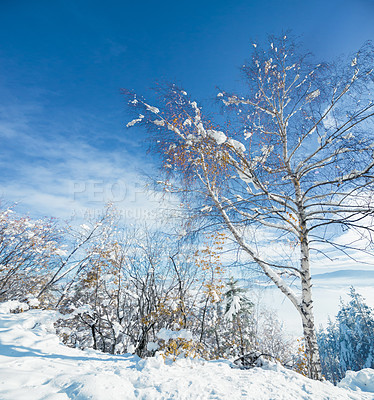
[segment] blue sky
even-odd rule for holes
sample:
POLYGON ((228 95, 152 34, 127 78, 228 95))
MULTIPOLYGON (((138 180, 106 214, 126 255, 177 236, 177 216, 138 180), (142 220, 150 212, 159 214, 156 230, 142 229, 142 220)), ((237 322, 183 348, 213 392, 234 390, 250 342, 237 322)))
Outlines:
POLYGON ((32 215, 51 215, 63 218, 85 213, 88 208, 99 210, 107 200, 116 200, 129 216, 141 218, 156 204, 144 195, 140 172, 152 169, 152 160, 147 156, 144 133, 137 128, 126 130, 125 125, 129 120, 119 88, 134 89, 143 95, 158 81, 177 82, 197 99, 208 100, 214 97, 216 85, 228 90, 237 87, 240 78, 239 67, 248 56, 252 41, 264 39, 267 34, 278 34, 290 28, 294 34, 301 35, 306 48, 322 59, 330 59, 343 53, 353 53, 368 39, 374 39, 374 0, 338 1, 194 1, 87 1, 1 0, 0 5, 0 194, 7 202, 20 201, 19 209, 32 215))

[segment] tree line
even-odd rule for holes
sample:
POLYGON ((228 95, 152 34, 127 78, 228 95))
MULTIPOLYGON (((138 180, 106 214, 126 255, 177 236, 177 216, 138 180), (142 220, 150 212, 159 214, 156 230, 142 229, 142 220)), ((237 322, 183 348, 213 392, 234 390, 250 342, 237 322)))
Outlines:
MULTIPOLYGON (((55 325, 57 333, 65 345, 82 349, 89 348, 113 354, 133 353, 141 357, 149 357, 159 353, 168 358, 191 357, 210 359, 226 358, 233 359, 253 352, 266 354, 302 374, 308 375, 304 338, 295 339, 288 335, 274 312, 257 304, 251 290, 232 277, 221 257, 226 238, 224 234, 210 234, 199 242, 181 240, 174 232, 143 227, 120 227, 115 209, 109 205, 98 220, 84 223, 77 227, 60 227, 56 220, 36 220, 18 215, 10 208, 0 209, 0 301, 17 300, 31 308, 58 309, 60 316, 55 325)), ((349 304, 342 302, 335 320, 330 320, 326 328, 319 328, 317 334, 323 377, 336 384, 344 377, 346 371, 374 367, 374 311, 366 305, 361 295, 351 288, 349 304)))
POLYGON ((142 226, 129 228, 120 225, 115 207, 108 206, 96 221, 87 221, 77 226, 67 226, 63 228, 54 220, 35 220, 17 215, 10 207, 0 210, 0 301, 15 300, 28 303, 32 306, 59 310, 61 316, 56 325, 57 332, 66 345, 83 349, 90 348, 114 354, 133 353, 141 357, 153 356, 158 350, 166 357, 175 358, 181 356, 202 357, 206 359, 227 358, 242 355, 254 349, 273 355, 283 362, 294 362, 289 340, 274 313, 256 310, 248 292, 234 278, 230 277, 221 259, 221 254, 226 236, 221 233, 205 235, 201 241, 182 240, 171 230, 152 229, 142 226))

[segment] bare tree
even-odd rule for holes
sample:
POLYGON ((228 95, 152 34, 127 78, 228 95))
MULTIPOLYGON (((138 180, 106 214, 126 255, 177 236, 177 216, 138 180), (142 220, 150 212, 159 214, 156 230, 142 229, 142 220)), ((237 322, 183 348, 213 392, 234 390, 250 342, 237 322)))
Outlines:
POLYGON ((65 280, 64 285, 59 288, 60 294, 55 306, 58 307, 66 294, 70 289, 81 272, 86 268, 91 255, 87 248, 93 243, 104 247, 112 229, 116 217, 116 211, 111 204, 107 204, 102 215, 99 216, 97 220, 86 221, 90 225, 84 224, 74 228, 69 225, 64 230, 65 237, 69 237, 69 242, 65 245, 66 249, 60 253, 58 262, 55 262, 55 267, 53 272, 49 278, 42 287, 37 296, 39 299, 47 291, 61 282, 65 280))
POLYGON ((374 210, 372 201, 373 177, 373 118, 374 112, 373 93, 373 49, 368 43, 343 66, 342 62, 334 64, 311 64, 311 55, 300 55, 296 46, 285 36, 270 39, 267 47, 263 49, 255 44, 251 61, 241 69, 248 85, 244 94, 218 93, 218 100, 232 112, 229 124, 223 129, 203 115, 202 108, 192 101, 186 92, 173 85, 161 91, 163 103, 160 109, 146 103, 144 99, 128 92, 130 106, 134 106, 140 113, 128 126, 138 123, 148 126, 154 134, 154 148, 161 156, 166 179, 162 182, 167 191, 184 194, 197 212, 230 232, 235 242, 292 303, 300 314, 305 338, 309 378, 321 379, 321 369, 314 322, 311 275, 311 252, 325 251, 327 244, 351 257, 358 251, 370 252, 371 247, 363 247, 362 237, 371 245, 372 226, 369 222, 374 210), (295 256, 281 258, 265 248, 266 237, 292 246, 295 256), (343 242, 338 240, 339 226, 355 232, 357 241, 343 242), (284 276, 293 276, 302 291, 300 297, 284 276))
POLYGON ((100 236, 90 245, 85 268, 78 271, 58 307, 64 316, 58 323, 58 330, 66 344, 83 348, 91 346, 96 349, 112 353, 131 351, 142 357, 153 354, 154 350, 147 345, 158 340, 157 333, 162 329, 192 329, 196 325, 194 317, 197 302, 194 293, 199 270, 194 264, 193 249, 188 246, 177 244, 170 240, 170 236, 160 231, 152 231, 146 227, 130 229, 126 229, 113 225, 113 232, 108 232, 109 240, 102 241, 100 236))

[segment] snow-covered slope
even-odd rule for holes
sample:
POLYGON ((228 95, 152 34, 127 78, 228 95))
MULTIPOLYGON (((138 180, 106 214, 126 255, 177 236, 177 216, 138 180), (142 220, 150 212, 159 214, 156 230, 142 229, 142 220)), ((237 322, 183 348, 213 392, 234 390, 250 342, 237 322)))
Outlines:
POLYGON ((374 394, 362 390, 373 388, 374 370, 365 370, 358 383, 353 372, 340 389, 331 384, 312 381, 272 363, 268 369, 257 368, 250 370, 231 369, 228 361, 205 362, 196 360, 181 359, 174 363, 164 363, 162 356, 143 360, 133 355, 113 356, 104 354, 91 350, 82 351, 65 347, 59 341, 53 330, 53 323, 57 314, 52 311, 31 310, 20 314, 8 314, 5 307, 0 307, 0 400, 63 400, 72 399, 76 400, 157 399, 257 399, 308 399, 313 400, 326 399, 374 399, 374 394), (350 387, 358 389, 353 391, 350 387))

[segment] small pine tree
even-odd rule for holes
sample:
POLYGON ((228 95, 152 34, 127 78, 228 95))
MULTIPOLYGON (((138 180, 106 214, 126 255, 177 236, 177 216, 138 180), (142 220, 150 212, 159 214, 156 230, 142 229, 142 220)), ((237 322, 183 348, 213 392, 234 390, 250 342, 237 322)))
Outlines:
POLYGON ((233 279, 232 276, 226 285, 227 289, 225 292, 226 309, 225 310, 225 318, 230 319, 235 316, 239 314, 249 314, 252 312, 253 304, 246 296, 246 290, 238 286, 238 281, 233 279))
POLYGON ((226 290, 224 294, 225 305, 224 320, 224 324, 226 324, 226 336, 236 350, 237 355, 243 355, 249 351, 253 346, 253 328, 252 317, 253 303, 248 299, 246 290, 238 285, 238 281, 231 278, 226 285, 226 290))

